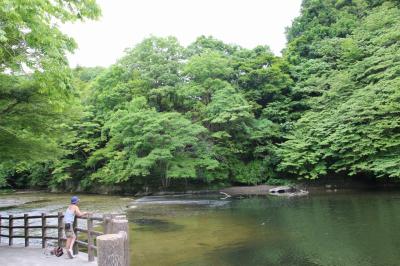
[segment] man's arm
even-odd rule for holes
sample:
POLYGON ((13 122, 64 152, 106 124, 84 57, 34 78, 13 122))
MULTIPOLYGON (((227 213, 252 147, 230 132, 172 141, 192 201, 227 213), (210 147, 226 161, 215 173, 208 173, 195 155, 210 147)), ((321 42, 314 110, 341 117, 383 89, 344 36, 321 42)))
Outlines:
POLYGON ((81 212, 78 206, 75 206, 75 214, 79 217, 80 217, 84 216, 88 214, 87 212, 81 212))

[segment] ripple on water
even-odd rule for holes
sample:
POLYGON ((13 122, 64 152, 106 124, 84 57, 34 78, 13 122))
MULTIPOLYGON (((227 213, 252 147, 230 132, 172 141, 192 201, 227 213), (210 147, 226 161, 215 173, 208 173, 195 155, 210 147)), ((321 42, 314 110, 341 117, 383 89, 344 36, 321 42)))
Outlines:
POLYGON ((148 196, 150 197, 145 197, 138 199, 134 201, 134 205, 142 205, 151 204, 156 205, 154 204, 161 205, 201 205, 213 207, 219 207, 224 206, 230 203, 230 201, 228 200, 204 199, 185 199, 184 197, 178 198, 175 196, 166 197, 164 196, 148 196))
POLYGON ((132 222, 140 226, 137 230, 144 231, 151 231, 166 232, 179 231, 184 229, 184 225, 179 224, 166 220, 159 219, 143 218, 139 218, 141 219, 136 219, 132 220, 132 222))

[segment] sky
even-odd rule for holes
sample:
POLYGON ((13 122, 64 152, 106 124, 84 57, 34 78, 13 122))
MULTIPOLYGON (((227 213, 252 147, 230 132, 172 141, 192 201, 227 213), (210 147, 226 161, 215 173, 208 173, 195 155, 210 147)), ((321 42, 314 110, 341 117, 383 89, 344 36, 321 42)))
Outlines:
POLYGON ((187 46, 201 35, 212 36, 227 43, 239 45, 246 48, 253 48, 258 45, 268 45, 277 56, 286 45, 285 30, 300 13, 301 0, 96 0, 102 10, 102 17, 97 21, 89 21, 65 24, 61 26, 62 31, 74 38, 78 45, 78 49, 72 54, 68 55, 71 66, 108 66, 115 63, 117 59, 122 57, 126 48, 132 47, 151 35, 162 37, 169 36, 176 36, 182 45, 187 46))

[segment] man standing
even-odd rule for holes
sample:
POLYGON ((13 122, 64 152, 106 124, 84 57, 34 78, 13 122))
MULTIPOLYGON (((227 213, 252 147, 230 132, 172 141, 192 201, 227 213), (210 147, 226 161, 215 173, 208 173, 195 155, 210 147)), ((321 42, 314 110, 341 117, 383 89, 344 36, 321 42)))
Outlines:
POLYGON ((66 239, 67 237, 66 244, 66 248, 68 257, 72 259, 74 257, 72 249, 75 241, 76 240, 76 236, 74 232, 73 223, 75 219, 75 216, 81 217, 86 215, 89 213, 85 212, 81 212, 78 206, 77 206, 79 202, 79 198, 77 196, 73 196, 71 199, 71 203, 68 207, 64 215, 64 224, 66 239))

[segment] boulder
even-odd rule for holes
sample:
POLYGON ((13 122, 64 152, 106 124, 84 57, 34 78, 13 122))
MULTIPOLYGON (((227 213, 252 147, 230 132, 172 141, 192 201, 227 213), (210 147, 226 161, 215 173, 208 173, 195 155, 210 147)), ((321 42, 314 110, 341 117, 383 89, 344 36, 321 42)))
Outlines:
POLYGON ((304 190, 298 189, 294 187, 288 186, 281 186, 279 187, 273 188, 269 190, 269 195, 280 196, 286 196, 290 197, 295 196, 303 196, 308 195, 309 192, 304 190))

